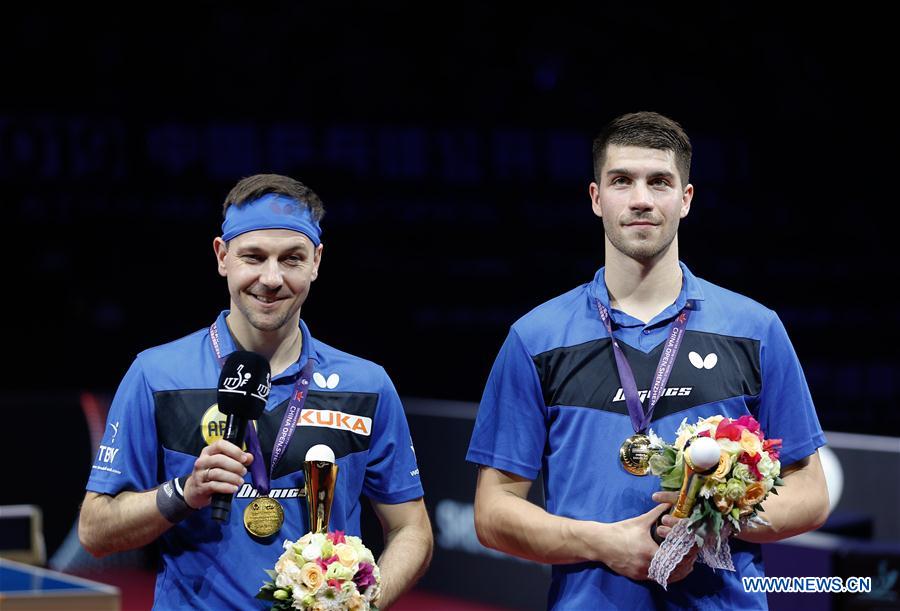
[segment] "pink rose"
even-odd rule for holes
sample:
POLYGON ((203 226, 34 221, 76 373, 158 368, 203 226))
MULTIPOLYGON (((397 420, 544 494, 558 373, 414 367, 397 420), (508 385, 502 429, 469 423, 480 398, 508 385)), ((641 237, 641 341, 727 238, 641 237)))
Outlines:
POLYGON ((742 432, 748 428, 735 421, 725 418, 719 424, 716 430, 715 439, 726 438, 736 442, 740 441, 742 432))

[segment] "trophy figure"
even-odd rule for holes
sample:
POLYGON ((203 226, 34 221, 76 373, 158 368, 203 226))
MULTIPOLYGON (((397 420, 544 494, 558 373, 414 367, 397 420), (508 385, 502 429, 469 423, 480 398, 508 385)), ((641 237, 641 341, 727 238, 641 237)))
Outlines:
POLYGON ((677 501, 671 512, 672 517, 685 518, 691 514, 697 495, 707 476, 715 471, 721 458, 721 451, 717 442, 709 437, 699 437, 692 440, 684 451, 684 475, 683 484, 677 501))
POLYGON ((320 443, 310 448, 306 454, 304 468, 306 483, 306 497, 310 520, 310 532, 324 534, 328 533, 328 527, 334 495, 334 489, 339 467, 335 463, 335 455, 331 448, 320 443))

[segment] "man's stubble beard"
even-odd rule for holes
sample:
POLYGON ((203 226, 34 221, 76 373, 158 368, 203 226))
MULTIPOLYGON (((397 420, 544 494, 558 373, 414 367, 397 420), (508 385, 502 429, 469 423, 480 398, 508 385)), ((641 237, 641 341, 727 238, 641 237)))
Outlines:
POLYGON ((607 238, 614 248, 626 256, 642 263, 650 262, 666 252, 677 236, 678 225, 677 221, 673 228, 665 234, 659 236, 658 240, 626 240, 622 229, 619 225, 615 226, 613 231, 609 230, 606 217, 602 218, 607 238))
POLYGON ((273 319, 269 317, 259 315, 247 306, 239 307, 242 313, 252 327, 260 331, 267 332, 277 331, 287 324, 291 319, 300 309, 303 303, 298 303, 295 307, 284 312, 284 313, 273 319))

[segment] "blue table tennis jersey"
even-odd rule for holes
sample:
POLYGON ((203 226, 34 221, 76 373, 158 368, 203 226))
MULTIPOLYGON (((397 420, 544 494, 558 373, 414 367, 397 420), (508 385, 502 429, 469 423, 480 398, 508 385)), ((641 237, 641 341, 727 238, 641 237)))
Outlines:
MULTIPOLYGON (((672 321, 685 306, 692 308, 686 332, 666 389, 655 408, 651 429, 672 443, 679 423, 719 414, 733 418, 750 413, 759 421, 766 437, 783 439, 782 466, 812 455, 825 441, 801 367, 784 328, 775 313, 752 300, 697 278, 682 263, 683 285, 677 300, 647 324, 611 307, 602 267, 592 281, 543 304, 514 323, 495 361, 481 401, 466 460, 510 472, 532 480, 543 471, 547 512, 574 519, 613 522, 641 515, 655 506, 650 494, 659 489, 659 478, 632 476, 621 467, 617 453, 623 441, 633 433, 609 335, 597 312, 596 299, 610 310, 614 332, 631 365, 643 404, 672 321)), ((716 571, 698 562, 687 579, 670 585, 667 593, 653 581, 636 582, 616 574, 599 562, 553 566, 548 606, 553 609, 658 608, 689 609, 766 609, 765 593, 744 593, 740 577, 764 575, 760 546, 730 539, 736 572, 716 571)))
MULTIPOLYGON (((263 543, 250 537, 242 524, 243 511, 256 495, 249 471, 234 498, 228 523, 213 522, 208 506, 171 528, 158 540, 162 561, 156 584, 154 609, 252 609, 266 606, 254 597, 281 554, 284 539, 296 540, 309 530, 305 499, 297 495, 304 486, 303 465, 307 449, 319 443, 333 448, 339 469, 329 529, 360 535, 360 494, 389 505, 413 500, 424 496, 412 442, 401 402, 383 367, 340 351, 312 338, 306 324, 301 320, 302 352, 299 361, 273 379, 266 410, 256 424, 268 471, 272 447, 296 379, 309 358, 315 359, 314 379, 294 435, 272 478, 270 495, 282 502, 286 520, 279 534, 263 543)), ((86 490, 104 494, 149 490, 172 478, 189 474, 198 455, 225 423, 216 408, 220 366, 210 342, 209 328, 139 354, 121 383, 110 408, 106 430, 86 490)), ((217 320, 223 358, 237 349, 225 323, 226 311, 217 320)))

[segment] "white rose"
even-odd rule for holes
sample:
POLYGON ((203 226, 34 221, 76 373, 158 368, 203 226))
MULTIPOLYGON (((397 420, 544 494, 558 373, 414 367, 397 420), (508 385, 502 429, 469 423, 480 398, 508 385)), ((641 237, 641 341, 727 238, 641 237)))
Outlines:
POLYGON ((293 558, 293 554, 290 552, 286 552, 288 553, 283 554, 276 563, 274 570, 278 573, 283 572, 289 564, 294 564, 293 558))
POLYGON ((304 609, 305 598, 307 603, 309 602, 310 596, 308 591, 304 588, 295 588, 292 592, 292 599, 293 597, 292 607, 296 609, 304 609))
POLYGON ((313 561, 321 557, 321 547, 315 543, 311 543, 303 550, 302 554, 303 558, 308 561, 313 561))
POLYGON ((278 573, 275 581, 275 585, 279 588, 287 589, 288 588, 292 588, 294 585, 294 583, 289 576, 285 573, 278 573))
POLYGON ((757 464, 758 469, 765 479, 773 479, 777 476, 780 470, 780 461, 772 461, 770 457, 763 453, 761 456, 760 460, 757 464))
POLYGON ((361 563, 365 562, 371 564, 375 565, 375 560, 373 555, 371 551, 360 542, 351 541, 351 545, 353 546, 356 551, 358 555, 358 562, 361 563))
POLYGON ((295 585, 300 582, 301 569, 296 563, 292 562, 286 564, 283 569, 284 570, 278 574, 283 575, 292 583, 289 585, 295 585))
POLYGON ((730 454, 734 457, 738 455, 741 450, 741 447, 739 443, 723 437, 716 440, 719 445, 720 449, 724 450, 730 454))

